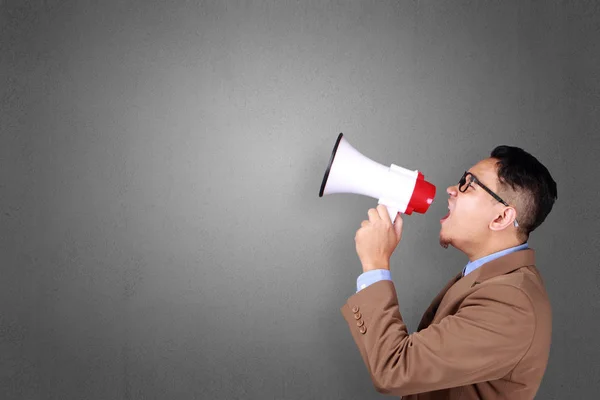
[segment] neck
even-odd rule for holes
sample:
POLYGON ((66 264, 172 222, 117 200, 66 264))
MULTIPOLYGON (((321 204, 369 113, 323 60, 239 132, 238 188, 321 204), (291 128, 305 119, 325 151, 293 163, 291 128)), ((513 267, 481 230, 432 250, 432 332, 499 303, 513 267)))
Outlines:
POLYGON ((522 241, 516 238, 512 238, 511 240, 489 243, 486 245, 482 245, 480 244, 473 247, 475 248, 465 253, 468 257, 470 261, 474 261, 486 256, 503 250, 521 245, 527 241, 522 241))

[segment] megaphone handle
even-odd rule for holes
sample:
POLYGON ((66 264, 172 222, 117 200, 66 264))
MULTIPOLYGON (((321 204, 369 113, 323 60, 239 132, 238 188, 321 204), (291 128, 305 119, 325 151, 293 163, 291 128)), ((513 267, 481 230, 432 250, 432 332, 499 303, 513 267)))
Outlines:
POLYGON ((397 216, 397 214, 399 210, 395 208, 387 206, 385 207, 387 208, 392 224, 394 223, 397 216))

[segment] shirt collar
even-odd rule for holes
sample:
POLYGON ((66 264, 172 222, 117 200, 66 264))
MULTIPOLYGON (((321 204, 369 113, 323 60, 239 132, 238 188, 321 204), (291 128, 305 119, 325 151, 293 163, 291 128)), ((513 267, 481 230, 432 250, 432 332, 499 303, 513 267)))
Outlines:
POLYGON ((467 275, 478 268, 482 265, 493 260, 513 252, 526 249, 529 247, 527 242, 523 244, 513 247, 488 255, 476 260, 471 261, 467 264, 463 270, 463 276, 467 275))

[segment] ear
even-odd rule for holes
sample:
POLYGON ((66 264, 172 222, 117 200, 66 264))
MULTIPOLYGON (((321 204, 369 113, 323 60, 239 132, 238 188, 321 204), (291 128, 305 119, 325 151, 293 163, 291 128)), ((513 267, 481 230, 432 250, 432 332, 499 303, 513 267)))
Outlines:
POLYGON ((497 214, 495 219, 489 223, 489 229, 495 231, 500 231, 505 229, 508 227, 514 226, 514 221, 516 218, 516 211, 514 207, 505 207, 501 213, 497 214))

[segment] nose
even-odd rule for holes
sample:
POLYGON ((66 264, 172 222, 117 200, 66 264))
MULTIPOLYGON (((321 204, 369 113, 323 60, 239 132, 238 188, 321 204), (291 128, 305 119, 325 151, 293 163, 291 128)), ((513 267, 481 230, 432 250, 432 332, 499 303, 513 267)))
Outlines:
POLYGON ((458 192, 458 188, 457 185, 452 185, 454 186, 449 186, 446 190, 447 194, 451 196, 452 197, 456 197, 458 192))

